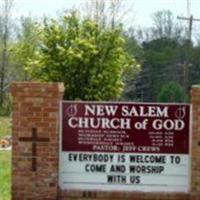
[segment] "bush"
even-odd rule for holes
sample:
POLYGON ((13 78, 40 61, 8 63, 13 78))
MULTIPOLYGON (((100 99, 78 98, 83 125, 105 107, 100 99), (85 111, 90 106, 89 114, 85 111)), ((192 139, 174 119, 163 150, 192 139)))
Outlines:
POLYGON ((4 104, 1 106, 0 107, 0 116, 10 116, 12 108, 11 104, 11 100, 10 97, 8 97, 4 104))
POLYGON ((161 90, 157 97, 157 102, 188 102, 189 100, 188 96, 186 94, 180 84, 176 82, 169 82, 169 83, 164 85, 161 90))
POLYGON ((89 20, 81 20, 76 13, 72 13, 68 16, 63 16, 60 21, 52 20, 46 20, 40 28, 40 44, 33 60, 30 60, 26 68, 33 79, 38 80, 54 82, 63 82, 65 86, 65 93, 64 98, 70 100, 115 100, 120 97, 124 88, 123 75, 128 71, 136 72, 133 69, 139 67, 135 59, 125 51, 125 40, 123 36, 121 27, 117 27, 114 29, 100 28, 96 22, 89 20))

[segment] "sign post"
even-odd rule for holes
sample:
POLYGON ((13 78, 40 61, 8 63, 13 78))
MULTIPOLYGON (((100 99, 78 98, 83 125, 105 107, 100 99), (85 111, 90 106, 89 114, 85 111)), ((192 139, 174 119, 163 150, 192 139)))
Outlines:
POLYGON ((190 188, 190 123, 190 104, 147 104, 125 103, 77 102, 62 102, 62 123, 60 153, 60 185, 61 189, 95 190, 114 191, 136 191, 157 192, 161 191, 172 192, 189 192, 190 188))

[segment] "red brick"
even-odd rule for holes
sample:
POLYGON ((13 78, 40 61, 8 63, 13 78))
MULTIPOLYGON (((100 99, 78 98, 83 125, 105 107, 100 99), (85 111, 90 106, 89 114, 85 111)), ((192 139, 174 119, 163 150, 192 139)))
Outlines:
POLYGON ((58 121, 59 102, 62 98, 63 92, 63 87, 56 83, 41 83, 22 82, 18 83, 13 83, 11 90, 13 97, 13 157, 12 161, 13 165, 12 180, 13 178, 12 187, 12 199, 16 200, 43 199, 55 200, 57 196, 58 180, 58 143, 54 144, 56 148, 52 148, 52 144, 42 143, 38 142, 37 151, 37 161, 38 167, 37 172, 31 172, 32 160, 32 146, 30 142, 19 142, 19 137, 30 137, 31 135, 32 126, 36 124, 38 131, 38 137, 45 137, 55 139, 55 135, 59 135, 59 127, 51 127, 54 126, 58 126, 58 123, 53 123, 58 121), (51 114, 45 113, 50 109, 51 114), (47 133, 49 128, 52 134, 47 133), (47 131, 42 130, 46 127, 47 131), (52 99, 49 97, 54 96, 52 99))
POLYGON ((48 200, 57 200, 57 193, 59 193, 59 200, 74 199, 80 200, 85 199, 90 200, 94 199, 121 200, 171 200, 200 200, 200 147, 198 143, 200 140, 200 87, 192 87, 191 96, 193 107, 193 118, 192 151, 192 182, 191 187, 192 189, 190 194, 170 193, 149 193, 127 192, 103 192, 95 191, 91 192, 87 191, 58 191, 58 159, 59 123, 59 102, 62 98, 64 89, 62 84, 54 83, 21 82, 16 82, 11 85, 11 90, 13 97, 13 151, 12 149, 13 155, 12 161, 13 165, 12 174, 13 178, 12 189, 12 200, 31 200, 35 199, 48 200), (37 157, 38 171, 33 173, 30 169, 32 164, 31 152, 32 145, 27 142, 19 142, 19 137, 30 137, 32 127, 34 124, 38 126, 38 137, 46 137, 50 139, 50 143, 38 143, 37 152, 37 157))

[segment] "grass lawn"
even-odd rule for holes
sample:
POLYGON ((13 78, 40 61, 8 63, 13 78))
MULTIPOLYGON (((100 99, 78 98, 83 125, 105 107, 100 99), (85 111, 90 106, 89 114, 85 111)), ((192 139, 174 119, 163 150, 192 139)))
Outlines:
MULTIPOLYGON (((9 151, 0 151, 0 200, 10 200, 11 198, 11 152, 9 151)), ((4 136, 11 135, 11 118, 9 117, 1 117, 0 115, 0 139, 4 137, 4 136)))
POLYGON ((1 117, 0 115, 0 138, 1 140, 4 136, 11 135, 11 118, 9 117, 1 117))
POLYGON ((11 198, 11 152, 1 151, 0 152, 0 200, 10 200, 11 198))

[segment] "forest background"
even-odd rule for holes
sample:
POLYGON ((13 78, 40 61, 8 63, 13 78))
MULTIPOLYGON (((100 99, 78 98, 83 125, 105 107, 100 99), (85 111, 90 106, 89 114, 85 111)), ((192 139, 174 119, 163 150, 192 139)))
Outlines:
MULTIPOLYGON (((81 8, 77 9, 64 10, 58 13, 55 18, 45 17, 35 18, 31 16, 21 16, 20 19, 14 19, 12 12, 15 6, 15 0, 1 0, 0 14, 0 115, 9 115, 11 111, 11 100, 9 92, 9 86, 14 81, 55 81, 64 82, 65 86, 65 99, 92 100, 114 100, 152 102, 188 102, 189 100, 191 86, 200 82, 200 41, 198 33, 193 37, 189 28, 185 26, 185 22, 177 19, 170 10, 161 10, 153 14, 151 26, 139 28, 131 24, 126 23, 128 17, 130 22, 133 13, 131 9, 126 9, 125 0, 111 0, 107 1, 97 0, 87 0, 81 8)), ((188 15, 188 25, 190 17, 188 15)))

